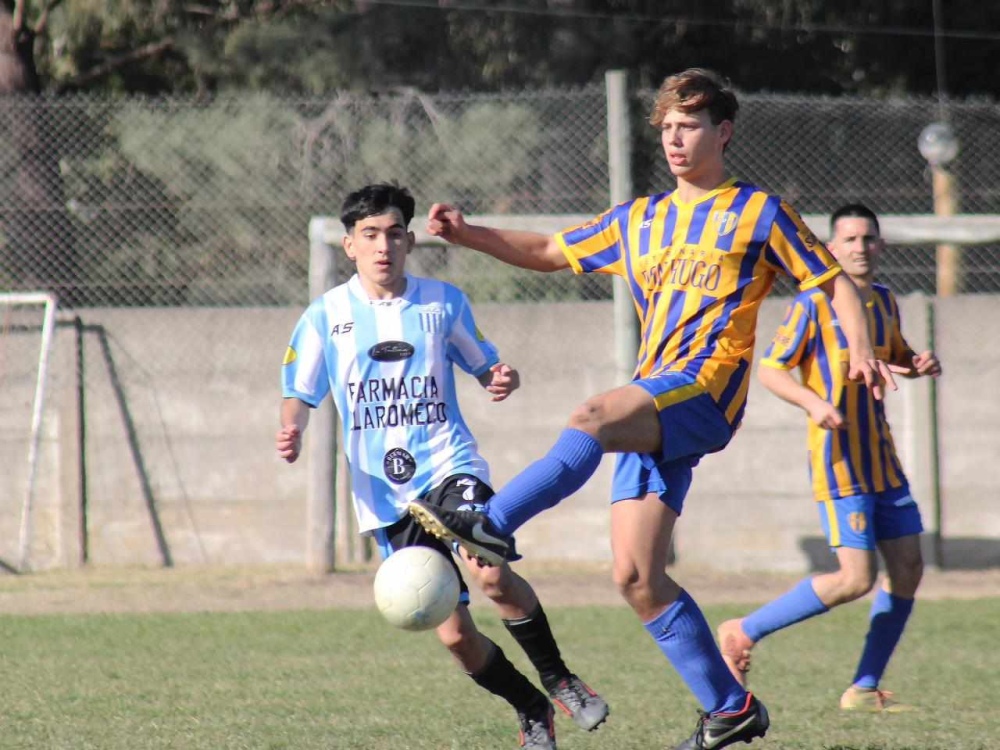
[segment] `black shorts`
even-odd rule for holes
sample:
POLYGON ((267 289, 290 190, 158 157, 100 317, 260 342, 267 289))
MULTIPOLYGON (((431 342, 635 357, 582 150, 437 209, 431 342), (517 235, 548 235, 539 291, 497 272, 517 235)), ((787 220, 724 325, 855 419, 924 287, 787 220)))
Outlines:
MULTIPOLYGON (((375 530, 374 534, 383 560, 395 551, 410 546, 426 546, 438 550, 450 561, 458 575, 461 589, 459 602, 469 604, 469 592, 458 565, 452 553, 452 547, 429 533, 412 517, 408 514, 392 525, 375 530)), ((453 510, 464 509, 463 506, 483 506, 494 494, 494 490, 488 485, 472 475, 456 474, 448 478, 421 498, 422 501, 435 506, 453 510)))

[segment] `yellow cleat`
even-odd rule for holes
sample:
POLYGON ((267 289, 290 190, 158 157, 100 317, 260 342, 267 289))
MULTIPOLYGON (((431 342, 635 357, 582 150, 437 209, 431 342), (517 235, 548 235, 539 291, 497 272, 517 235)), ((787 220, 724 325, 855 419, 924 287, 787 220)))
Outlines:
POLYGON ((750 652, 754 645, 753 641, 743 632, 740 619, 732 619, 722 623, 717 630, 719 645, 724 661, 739 684, 745 688, 747 684, 747 674, 750 669, 751 656, 750 652))
POLYGON ((917 710, 914 706, 900 703, 894 700, 892 692, 875 689, 868 689, 851 686, 842 695, 840 701, 840 709, 845 710, 875 713, 901 713, 917 710))

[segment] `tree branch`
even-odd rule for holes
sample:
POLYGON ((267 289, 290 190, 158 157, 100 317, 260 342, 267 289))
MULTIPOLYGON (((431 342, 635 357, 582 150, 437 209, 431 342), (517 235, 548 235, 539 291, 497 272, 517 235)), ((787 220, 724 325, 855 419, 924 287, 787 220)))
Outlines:
MULTIPOLYGON (((329 4, 330 0, 286 0, 281 3, 271 0, 264 0, 246 15, 241 15, 237 12, 213 13, 206 5, 188 4, 183 8, 186 12, 211 16, 200 26, 203 31, 246 20, 261 20, 283 16, 296 10, 321 7, 329 4)), ((68 80, 56 85, 56 92, 64 92, 95 81, 132 63, 148 59, 175 48, 177 40, 174 36, 168 36, 162 40, 150 43, 125 53, 111 57, 104 61, 68 80)), ((359 12, 345 13, 345 21, 349 22, 360 16, 359 12)), ((51 0, 50 9, 63 0, 51 0)), ((16 0, 19 6, 28 0, 16 0)))
POLYGON ((24 29, 26 12, 26 8, 25 7, 28 0, 15 0, 12 16, 12 25, 15 35, 24 29))
POLYGON ((43 9, 35 26, 35 31, 36 35, 41 36, 46 32, 47 26, 51 11, 55 9, 61 4, 63 0, 50 0, 43 9))
POLYGON ((155 57, 172 48, 176 40, 171 36, 162 40, 142 46, 123 54, 112 57, 69 80, 58 84, 57 91, 62 92, 85 84, 103 77, 129 64, 155 57))

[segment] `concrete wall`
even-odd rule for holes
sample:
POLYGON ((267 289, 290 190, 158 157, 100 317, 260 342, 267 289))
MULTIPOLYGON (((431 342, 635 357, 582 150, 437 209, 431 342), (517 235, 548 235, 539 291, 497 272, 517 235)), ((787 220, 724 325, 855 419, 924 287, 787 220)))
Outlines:
MULTIPOLYGON (((34 569, 80 565, 84 541, 91 565, 235 564, 302 561, 305 553, 307 465, 286 465, 274 456, 281 356, 300 310, 286 309, 83 310, 83 380, 77 378, 76 332, 63 315, 54 352, 34 508, 31 562, 34 569), (86 469, 86 535, 81 506, 81 466, 86 469), (82 458, 77 384, 84 384, 82 458)), ((743 427, 727 451, 705 458, 699 467, 675 541, 678 560, 717 568, 804 571, 829 562, 806 480, 804 415, 775 399, 755 382, 743 427)), ((462 378, 463 408, 500 485, 550 447, 577 402, 616 385, 611 303, 575 303, 558 305, 479 305, 479 325, 522 374, 523 388, 507 403, 493 404, 471 378, 462 378)), ((937 347, 947 371, 938 386, 945 563, 955 566, 1000 565, 1000 400, 993 386, 1000 376, 1000 353, 979 335, 1000 319, 1000 297, 963 297, 937 301, 937 347)), ((574 497, 530 522, 519 533, 519 548, 534 559, 610 560, 607 501, 613 460, 608 456, 592 481, 574 497)), ((889 413, 898 445, 929 529, 934 527, 927 381, 905 382, 889 398, 889 413)), ((11 562, 16 556, 28 421, 5 410, 0 495, 0 561, 11 562)), ((927 344, 927 300, 917 297, 903 299, 904 327, 914 348, 927 344)), ((764 305, 759 326, 762 350, 788 302, 774 298, 764 305)))

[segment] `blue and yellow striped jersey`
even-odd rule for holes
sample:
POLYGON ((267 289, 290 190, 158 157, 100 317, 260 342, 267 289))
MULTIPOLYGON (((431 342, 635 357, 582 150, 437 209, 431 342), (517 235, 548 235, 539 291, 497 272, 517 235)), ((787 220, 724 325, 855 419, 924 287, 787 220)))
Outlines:
MULTIPOLYGON (((825 430, 809 420, 808 435, 810 479, 816 500, 823 501, 898 488, 907 484, 894 444, 882 401, 875 400, 864 385, 847 380, 849 359, 847 344, 829 299, 819 291, 801 292, 792 302, 762 361, 764 365, 788 370, 798 367, 804 384, 839 409, 845 418, 846 428, 839 430, 825 430)), ((872 295, 866 305, 870 334, 876 357, 884 361, 901 363, 913 355, 901 332, 898 302, 888 288, 875 283, 872 295)))
POLYGON ((749 384, 758 308, 780 271, 798 279, 801 289, 813 288, 841 271, 835 260, 787 203, 749 183, 730 180, 695 202, 683 203, 671 192, 640 198, 619 205, 587 223, 555 235, 574 271, 617 274, 628 282, 640 321, 641 339, 635 378, 646 378, 670 371, 687 372, 719 404, 734 427, 742 420, 749 384))

